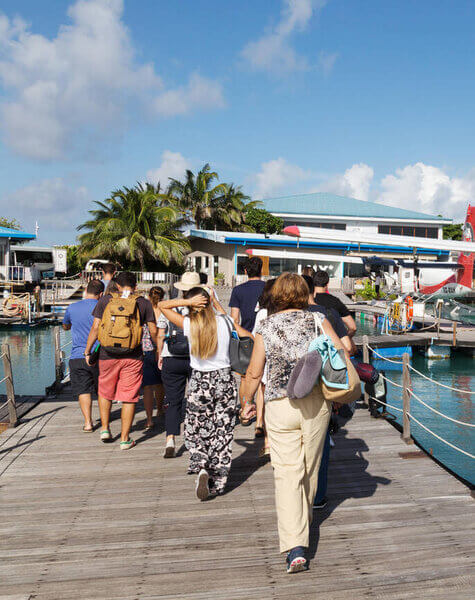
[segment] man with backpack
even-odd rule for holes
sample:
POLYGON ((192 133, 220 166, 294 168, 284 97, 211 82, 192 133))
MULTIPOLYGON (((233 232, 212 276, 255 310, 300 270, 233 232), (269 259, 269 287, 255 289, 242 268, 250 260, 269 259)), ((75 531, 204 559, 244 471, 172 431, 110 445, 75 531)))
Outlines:
POLYGON ((100 299, 92 312, 94 319, 84 354, 89 365, 91 358, 91 351, 97 339, 100 343, 98 400, 102 426, 101 431, 101 440, 106 443, 113 441, 109 426, 111 407, 114 400, 122 403, 121 422, 121 437, 120 448, 124 450, 132 448, 135 444, 129 437, 142 380, 143 365, 142 342, 142 325, 147 324, 152 341, 156 344, 157 338, 157 330, 153 308, 150 301, 135 293, 136 285, 136 276, 130 272, 122 272, 115 278, 120 293, 108 294, 100 299))

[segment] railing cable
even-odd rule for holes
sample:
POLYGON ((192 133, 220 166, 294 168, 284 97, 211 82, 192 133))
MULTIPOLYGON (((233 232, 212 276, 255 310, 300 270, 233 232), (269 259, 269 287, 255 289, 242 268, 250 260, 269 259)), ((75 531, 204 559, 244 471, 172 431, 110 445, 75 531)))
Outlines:
POLYGON ((411 390, 408 390, 412 397, 413 397, 420 403, 433 412, 448 420, 449 420, 457 424, 466 426, 471 427, 475 427, 475 424, 462 421, 460 421, 442 413, 425 402, 411 390))
POLYGON ((475 459, 475 455, 473 455, 466 451, 454 445, 443 438, 428 428, 412 415, 408 413, 409 418, 429 433, 447 445, 456 450, 473 459, 475 459))

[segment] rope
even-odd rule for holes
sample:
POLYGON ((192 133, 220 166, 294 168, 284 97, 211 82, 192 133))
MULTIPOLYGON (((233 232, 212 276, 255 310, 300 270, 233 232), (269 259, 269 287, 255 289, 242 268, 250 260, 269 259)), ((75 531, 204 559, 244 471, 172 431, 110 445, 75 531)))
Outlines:
POLYGON ((368 397, 375 401, 394 410, 402 413, 403 411, 403 410, 399 408, 384 402, 372 396, 370 396, 368 397))
POLYGON ((395 382, 392 380, 386 377, 380 372, 379 375, 384 380, 399 388, 404 388, 404 386, 395 382))
POLYGON ((0 384, 7 380, 7 379, 10 377, 6 376, 1 380, 0 379, 0 384))
POLYGON ((70 340, 70 341, 66 343, 61 346, 60 345, 60 350, 71 344, 72 344, 72 340, 70 340))
POLYGON ((409 368, 413 370, 416 373, 425 379, 430 381, 441 387, 443 387, 459 393, 471 394, 475 394, 475 391, 462 390, 451 386, 446 385, 430 378, 416 369, 410 364, 409 363, 409 368))
POLYGON ((423 424, 410 414, 408 412, 408 416, 421 427, 425 430, 444 443, 454 449, 464 454, 473 459, 475 459, 475 455, 473 455, 466 451, 452 444, 435 433, 425 426, 423 424))
POLYGON ((460 421, 453 418, 440 412, 434 408, 429 405, 416 395, 412 390, 408 390, 413 397, 419 402, 433 412, 448 420, 460 425, 464 425, 470 427, 475 427, 475 424, 460 421))

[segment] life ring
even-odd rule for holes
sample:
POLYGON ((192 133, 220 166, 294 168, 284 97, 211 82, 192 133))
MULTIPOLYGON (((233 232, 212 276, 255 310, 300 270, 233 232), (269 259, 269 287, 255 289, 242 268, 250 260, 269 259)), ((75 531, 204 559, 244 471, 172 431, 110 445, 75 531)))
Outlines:
POLYGON ((408 324, 412 322, 414 314, 413 309, 413 300, 411 296, 407 296, 405 300, 406 304, 406 316, 408 324))

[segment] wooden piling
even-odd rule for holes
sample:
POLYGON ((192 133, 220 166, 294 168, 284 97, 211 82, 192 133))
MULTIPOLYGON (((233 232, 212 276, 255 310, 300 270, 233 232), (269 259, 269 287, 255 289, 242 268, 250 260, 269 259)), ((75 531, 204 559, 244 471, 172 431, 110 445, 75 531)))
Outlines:
POLYGON ((454 322, 452 326, 452 346, 455 347, 456 347, 457 343, 457 322, 454 322))
POLYGON ((13 378, 11 364, 10 349, 8 344, 2 344, 2 356, 7 397, 7 401, 9 417, 9 422, 12 427, 16 426, 18 421, 17 414, 13 378))
MULTIPOLYGON (((363 335, 363 362, 365 363, 369 363, 370 359, 369 358, 369 346, 368 337, 367 335, 363 335)), ((369 405, 369 395, 366 390, 366 387, 364 387, 364 402, 368 407, 369 405)))
POLYGON ((58 385, 62 381, 64 376, 63 372, 62 363, 62 358, 60 342, 60 330, 59 326, 54 326, 54 347, 55 353, 54 351, 55 365, 55 380, 58 385))
POLYGON ((409 362, 410 358, 408 353, 404 353, 403 356, 403 428, 402 439, 408 444, 412 443, 411 434, 410 415, 411 383, 411 379, 409 367, 409 362))

